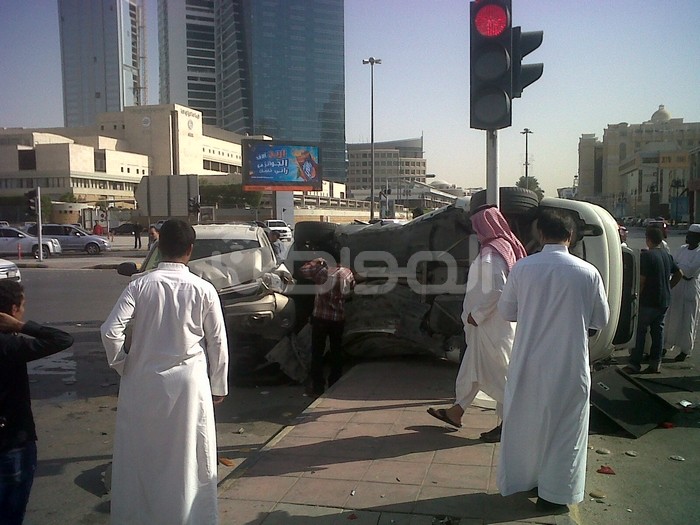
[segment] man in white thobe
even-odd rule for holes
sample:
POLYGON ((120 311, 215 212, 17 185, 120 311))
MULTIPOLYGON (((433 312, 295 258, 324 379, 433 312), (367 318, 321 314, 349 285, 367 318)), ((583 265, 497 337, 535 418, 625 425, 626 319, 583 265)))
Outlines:
POLYGON ((671 291, 671 303, 666 316, 664 333, 665 337, 664 348, 669 349, 676 347, 679 351, 674 360, 678 362, 684 361, 692 355, 696 334, 696 328, 700 306, 700 224, 692 224, 686 235, 686 242, 674 255, 674 259, 677 265, 682 271, 683 277, 671 291))
MULTIPOLYGON (((476 210, 471 217, 472 227, 480 244, 480 252, 470 266, 462 314, 466 340, 466 350, 461 362, 455 385, 455 403, 447 409, 427 409, 430 415, 453 426, 460 427, 464 411, 473 401, 480 390, 486 393, 497 402, 496 411, 498 417, 502 419, 502 405, 507 371, 516 325, 503 319, 497 310, 497 304, 509 273, 515 262, 527 255, 525 249, 511 230, 506 220, 496 207, 486 206, 476 210)), ((501 425, 495 428, 480 435, 481 439, 488 442, 500 441, 501 425)))
POLYGON ((571 217, 546 209, 540 215, 537 226, 543 247, 541 252, 521 260, 513 267, 498 304, 498 310, 506 320, 518 321, 505 390, 503 425, 498 473, 498 485, 502 496, 538 488, 537 509, 544 512, 567 512, 566 505, 581 502, 584 496, 588 436, 590 381, 588 339, 590 331, 603 329, 609 320, 609 308, 601 276, 594 266, 568 253, 568 247, 575 227, 571 217))
POLYGON ((132 281, 126 288, 101 328, 102 338, 109 364, 121 375, 115 431, 112 478, 111 523, 117 525, 209 525, 218 523, 217 496, 217 455, 214 405, 222 402, 227 393, 228 349, 224 320, 218 294, 211 284, 191 273, 186 265, 191 255, 196 233, 190 225, 181 220, 168 220, 161 227, 159 241, 162 261, 157 268, 132 281), (127 326, 132 334, 127 345, 127 326))

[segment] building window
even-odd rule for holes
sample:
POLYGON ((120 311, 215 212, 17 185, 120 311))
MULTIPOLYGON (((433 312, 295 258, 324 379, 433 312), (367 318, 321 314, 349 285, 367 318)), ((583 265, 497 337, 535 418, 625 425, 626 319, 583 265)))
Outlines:
POLYGON ((19 170, 36 170, 36 154, 35 150, 31 149, 32 150, 18 150, 18 160, 19 170))

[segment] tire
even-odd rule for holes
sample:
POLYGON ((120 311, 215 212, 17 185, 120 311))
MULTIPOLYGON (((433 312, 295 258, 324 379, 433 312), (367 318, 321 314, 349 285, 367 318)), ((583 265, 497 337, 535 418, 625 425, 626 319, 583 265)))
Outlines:
MULTIPOLYGON (((525 188, 515 187, 501 187, 499 191, 500 211, 505 215, 516 215, 525 214, 538 207, 539 201, 538 195, 533 191, 525 188)), ((470 202, 470 212, 473 213, 479 207, 486 204, 486 190, 482 190, 473 195, 470 202)))
MULTIPOLYGON (((50 257, 50 253, 48 247, 46 246, 42 246, 42 259, 47 259, 50 257)), ((32 253, 34 257, 38 259, 39 257, 39 250, 38 246, 34 246, 32 250, 32 253)))
POLYGON ((86 245, 85 250, 88 255, 97 255, 100 253, 100 249, 98 245, 94 243, 90 243, 86 245))
POLYGON ((294 241, 298 244, 303 244, 307 242, 314 243, 322 243, 332 240, 335 234, 337 227, 336 223, 309 221, 303 221, 296 224, 294 230, 294 241))

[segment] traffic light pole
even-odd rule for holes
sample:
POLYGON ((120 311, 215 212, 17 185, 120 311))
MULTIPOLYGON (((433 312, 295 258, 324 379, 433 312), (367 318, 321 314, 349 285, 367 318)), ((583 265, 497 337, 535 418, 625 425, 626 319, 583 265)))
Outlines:
POLYGON ((486 130, 486 164, 487 178, 486 193, 487 203, 499 206, 499 188, 498 165, 498 130, 486 130))
POLYGON ((43 262, 43 254, 42 231, 42 221, 41 198, 41 191, 39 186, 37 186, 36 200, 37 220, 37 226, 38 248, 38 258, 40 262, 43 262))

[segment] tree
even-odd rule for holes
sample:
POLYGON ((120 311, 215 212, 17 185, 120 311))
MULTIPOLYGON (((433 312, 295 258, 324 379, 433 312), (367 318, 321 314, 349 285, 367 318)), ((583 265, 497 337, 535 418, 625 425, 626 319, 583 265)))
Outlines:
POLYGON ((259 206, 262 196, 262 192, 250 192, 244 191, 241 184, 214 185, 208 184, 202 184, 199 189, 200 197, 200 204, 205 206, 234 207, 247 205, 254 208, 259 206))
POLYGON ((541 200, 545 192, 540 188, 539 183, 536 177, 528 176, 527 183, 525 176, 521 176, 517 182, 516 181, 516 186, 522 188, 526 188, 531 190, 537 193, 539 199, 541 200))

